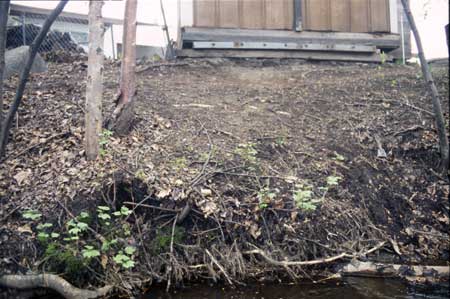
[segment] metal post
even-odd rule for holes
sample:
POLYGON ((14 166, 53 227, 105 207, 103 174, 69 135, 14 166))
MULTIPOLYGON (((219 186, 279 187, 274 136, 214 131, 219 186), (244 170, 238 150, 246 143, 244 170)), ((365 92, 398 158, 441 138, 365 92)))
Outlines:
POLYGON ((112 49, 112 53, 113 59, 116 59, 116 55, 115 50, 116 52, 114 38, 113 26, 115 25, 111 24, 111 33, 112 49))
POLYGON ((173 50, 173 47, 171 39, 170 40, 169 30, 167 25, 165 13, 163 3, 163 1, 161 0, 160 1, 161 10, 164 24, 163 30, 165 31, 167 42, 167 48, 165 56, 166 60, 172 60, 175 58, 175 54, 173 50))
POLYGON ((294 0, 294 25, 294 31, 302 31, 302 9, 301 0, 294 0))
POLYGON ((21 15, 22 29, 22 35, 23 45, 26 45, 26 31, 25 24, 26 26, 25 21, 25 13, 24 11, 21 15))
POLYGON ((405 51, 405 43, 404 30, 403 17, 404 13, 403 10, 400 16, 401 24, 401 35, 402 53, 402 63, 405 64, 406 64, 405 51))

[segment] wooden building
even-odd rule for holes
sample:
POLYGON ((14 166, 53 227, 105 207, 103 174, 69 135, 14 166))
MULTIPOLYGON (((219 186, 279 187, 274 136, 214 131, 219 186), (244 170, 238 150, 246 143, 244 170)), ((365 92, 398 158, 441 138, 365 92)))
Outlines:
POLYGON ((377 61, 388 58, 390 53, 397 58, 404 56, 410 58, 410 31, 402 16, 403 12, 400 0, 179 0, 179 47, 178 56, 199 57, 223 57, 298 58, 363 61, 377 61))

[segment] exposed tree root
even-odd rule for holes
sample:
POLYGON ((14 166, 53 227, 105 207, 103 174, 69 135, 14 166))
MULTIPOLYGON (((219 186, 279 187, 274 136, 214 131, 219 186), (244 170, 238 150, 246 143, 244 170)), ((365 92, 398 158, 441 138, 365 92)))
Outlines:
POLYGON ((107 286, 94 290, 86 290, 77 288, 59 276, 52 274, 41 274, 37 275, 4 275, 0 277, 0 286, 8 288, 22 289, 45 288, 52 289, 68 299, 75 299, 96 298, 104 296, 112 290, 112 286, 107 286))
POLYGON ((300 266, 313 265, 327 263, 335 261, 343 258, 348 257, 352 258, 366 255, 379 249, 387 243, 383 241, 374 247, 362 253, 358 254, 354 254, 342 253, 338 255, 327 258, 313 260, 307 261, 278 261, 272 258, 266 253, 262 250, 258 249, 253 250, 244 252, 244 254, 257 254, 264 258, 268 263, 273 265, 286 267, 291 266, 300 266))

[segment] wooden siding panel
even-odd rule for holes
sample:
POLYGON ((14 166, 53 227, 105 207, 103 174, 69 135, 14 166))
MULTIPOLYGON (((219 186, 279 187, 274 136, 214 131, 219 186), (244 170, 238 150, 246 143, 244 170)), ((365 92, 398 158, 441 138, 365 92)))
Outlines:
POLYGON ((331 0, 331 30, 341 32, 350 32, 350 0, 331 0))
MULTIPOLYGON (((264 29, 265 21, 264 0, 241 0, 240 21, 240 27, 250 29, 264 29)), ((225 1, 227 0, 222 0, 225 1)))
POLYGON ((219 16, 219 26, 217 27, 224 28, 239 28, 239 0, 219 0, 218 4, 219 16))
POLYGON ((330 0, 304 0, 305 6, 304 14, 306 21, 305 29, 308 30, 323 31, 327 31, 331 29, 331 17, 330 4, 330 0))
POLYGON ((369 7, 369 0, 350 0, 351 4, 351 13, 350 17, 351 27, 351 32, 370 32, 369 7))
POLYGON ((389 0, 370 0, 370 13, 371 13, 370 17, 371 25, 370 32, 390 32, 390 23, 389 4, 389 0))
POLYGON ((293 0, 265 0, 265 29, 293 29, 293 0))
MULTIPOLYGON (((292 30, 294 18, 294 0, 194 0, 194 26, 199 27, 233 28, 254 29, 267 29, 292 30)), ((390 9, 389 0, 302 0, 303 30, 320 31, 357 32, 390 32, 390 9)))
POLYGON ((194 0, 194 26, 199 27, 218 27, 217 21, 217 17, 216 0, 194 0))

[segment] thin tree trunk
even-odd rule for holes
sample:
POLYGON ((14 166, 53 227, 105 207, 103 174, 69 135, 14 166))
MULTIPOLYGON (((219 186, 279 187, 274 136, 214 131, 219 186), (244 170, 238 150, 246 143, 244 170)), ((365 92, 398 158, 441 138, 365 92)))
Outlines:
POLYGON ((47 34, 51 26, 55 20, 64 8, 69 0, 61 0, 57 6, 47 18, 44 23, 40 31, 34 40, 30 47, 29 54, 27 61, 24 68, 21 73, 19 82, 14 99, 3 122, 1 127, 0 138, 0 157, 4 155, 8 139, 9 132, 15 115, 21 102, 22 98, 33 62, 36 55, 40 46, 47 34))
POLYGON ((118 135, 125 135, 129 133, 132 127, 134 116, 134 107, 136 95, 136 82, 135 78, 136 56, 136 24, 137 0, 127 0, 125 5, 124 26, 122 49, 121 78, 119 98, 118 97, 117 105, 113 113, 112 128, 118 135))
POLYGON ((9 12, 10 0, 0 1, 0 127, 3 121, 3 77, 5 66, 5 52, 7 33, 7 26, 8 16, 9 12))
POLYGON ((446 173, 449 169, 449 144, 445 124, 444 118, 440 101, 438 91, 435 84, 427 62, 425 56, 420 36, 414 18, 412 14, 407 0, 401 0, 404 10, 412 31, 413 32, 418 50, 422 72, 428 88, 431 92, 434 116, 439 139, 439 144, 442 163, 443 168, 446 173))
POLYGON ((86 93, 85 136, 85 141, 86 155, 88 160, 95 160, 99 153, 99 139, 102 127, 102 115, 101 111, 102 107, 103 82, 103 70, 104 54, 103 50, 104 34, 104 26, 102 18, 102 11, 103 1, 95 1, 91 0, 89 4, 89 42, 88 69, 86 93))

